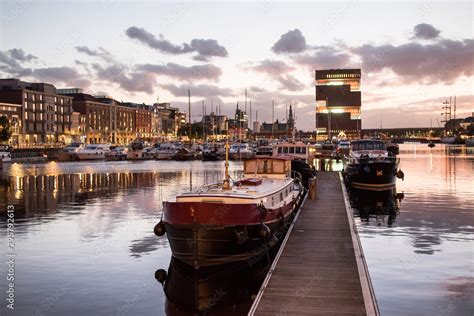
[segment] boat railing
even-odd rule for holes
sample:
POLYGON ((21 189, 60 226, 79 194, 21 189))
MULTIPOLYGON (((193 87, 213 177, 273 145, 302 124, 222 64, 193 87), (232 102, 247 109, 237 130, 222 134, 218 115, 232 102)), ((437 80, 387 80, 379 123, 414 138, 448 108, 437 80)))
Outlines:
POLYGON ((392 156, 384 157, 369 157, 365 156, 361 157, 353 157, 345 155, 344 156, 344 160, 345 160, 347 164, 371 163, 374 162, 385 162, 398 163, 400 162, 400 158, 392 156))
POLYGON ((295 179, 296 182, 302 183, 302 180, 303 178, 300 172, 297 171, 293 171, 292 169, 291 174, 291 178, 295 179))

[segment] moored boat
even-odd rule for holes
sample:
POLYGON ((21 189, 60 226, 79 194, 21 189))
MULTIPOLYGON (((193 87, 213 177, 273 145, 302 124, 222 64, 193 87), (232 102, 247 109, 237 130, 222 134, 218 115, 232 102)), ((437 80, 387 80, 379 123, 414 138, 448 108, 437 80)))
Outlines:
POLYGON ((225 158, 225 144, 223 143, 209 143, 204 145, 202 152, 202 160, 205 161, 214 161, 221 160, 225 158))
POLYGON ((255 153, 249 145, 248 143, 235 143, 230 146, 229 153, 229 158, 235 160, 250 159, 255 157, 255 153))
POLYGON ((152 151, 155 158, 155 159, 160 160, 169 160, 173 158, 177 152, 178 149, 177 146, 172 143, 163 143, 156 145, 156 148, 152 151))
POLYGON ((173 256, 187 264, 196 267, 216 265, 230 262, 246 260, 255 256, 264 255, 266 251, 276 245, 285 234, 287 225, 293 217, 303 196, 304 190, 300 182, 291 177, 291 161, 287 159, 269 157, 265 158, 248 159, 244 163, 244 176, 241 180, 231 182, 226 161, 226 176, 223 182, 208 185, 194 191, 177 195, 176 200, 163 203, 163 218, 155 227, 155 233, 159 236, 166 232, 171 248, 173 256))
POLYGON ((106 154, 110 152, 110 148, 109 145, 101 144, 89 144, 79 150, 73 154, 76 159, 81 160, 101 160, 105 159, 106 154))
POLYGON ((3 163, 10 163, 11 161, 11 150, 10 146, 6 145, 0 145, 0 161, 3 163))
POLYGON ((351 150, 349 155, 344 158, 344 175, 346 183, 348 183, 350 187, 355 188, 371 190, 386 190, 395 186, 397 176, 403 178, 403 172, 398 171, 399 160, 393 153, 388 151, 385 143, 379 140, 358 140, 351 143, 351 150))
POLYGON ((314 145, 308 144, 301 142, 284 142, 282 143, 275 144, 272 146, 273 152, 273 157, 289 157, 292 159, 301 159, 309 163, 311 163, 315 157, 315 153, 316 149, 315 149, 314 145))

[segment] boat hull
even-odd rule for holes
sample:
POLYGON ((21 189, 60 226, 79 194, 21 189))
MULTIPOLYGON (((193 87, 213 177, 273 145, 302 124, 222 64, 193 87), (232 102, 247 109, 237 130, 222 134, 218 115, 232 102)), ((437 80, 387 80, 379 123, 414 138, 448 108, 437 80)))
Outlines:
POLYGON ((79 153, 75 153, 74 156, 77 160, 104 160, 105 158, 105 153, 98 152, 96 153, 83 153, 77 152, 79 153))
POLYGON ((344 172, 345 181, 353 188, 379 191, 392 189, 395 185, 396 181, 398 166, 398 162, 395 160, 388 160, 390 161, 370 162, 366 163, 362 162, 355 164, 350 164, 345 167, 344 172))
POLYGON ((284 236, 291 222, 301 198, 301 194, 290 203, 278 209, 272 210, 264 210, 256 204, 223 204, 196 202, 164 202, 164 216, 163 220, 173 256, 186 264, 196 267, 217 265, 231 262, 251 260, 265 256, 270 248, 274 247, 284 236), (266 236, 261 235, 263 223, 268 230, 266 236))

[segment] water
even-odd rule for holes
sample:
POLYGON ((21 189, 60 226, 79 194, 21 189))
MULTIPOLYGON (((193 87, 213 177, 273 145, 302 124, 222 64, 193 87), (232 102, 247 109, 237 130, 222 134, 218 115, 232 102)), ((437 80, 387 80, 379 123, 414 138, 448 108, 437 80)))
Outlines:
MULTIPOLYGON (((16 254, 15 277, 15 313, 22 315, 92 314, 97 315, 124 314, 151 315, 180 314, 182 310, 166 300, 162 286, 155 280, 155 272, 159 269, 169 270, 171 254, 166 238, 158 238, 153 233, 153 227, 160 218, 161 202, 180 192, 223 178, 224 162, 200 162, 144 161, 140 162, 81 162, 13 165, 4 168, 0 182, 0 212, 6 212, 6 205, 13 204, 15 208, 15 250, 16 254)), ((472 207, 474 200, 474 188, 472 178, 474 167, 474 156, 462 154, 446 155, 444 147, 439 145, 430 151, 426 145, 401 145, 401 166, 405 174, 405 181, 398 181, 397 190, 399 196, 365 197, 361 195, 356 213, 362 242, 382 315, 470 315, 474 309, 472 298, 474 279, 473 241, 474 225, 472 207)), ((251 280, 247 270, 232 276, 209 278, 203 286, 217 296, 210 301, 224 300, 219 293, 241 296, 242 300, 230 310, 238 314, 245 313, 250 296, 255 292, 255 284, 250 284, 248 291, 239 287, 238 295, 221 287, 233 287, 233 280, 251 280)), ((6 229, 1 229, 1 247, 0 312, 6 312, 6 236, 6 229)), ((177 284, 183 286, 184 300, 192 295, 185 290, 193 285, 189 278, 177 284)), ((231 163, 232 173, 235 177, 242 163, 231 163)), ((5 228, 6 218, 4 213, 0 220, 5 228)), ((183 277, 189 274, 178 269, 183 277)))
POLYGON ((357 215, 362 215, 357 221, 363 247, 379 306, 382 315, 473 315, 474 308, 474 154, 447 154, 445 146, 439 145, 430 150, 425 144, 405 144, 400 147, 401 168, 406 176, 404 181, 397 180, 397 189, 398 197, 393 194, 391 198, 378 194, 362 197, 355 206, 357 215))

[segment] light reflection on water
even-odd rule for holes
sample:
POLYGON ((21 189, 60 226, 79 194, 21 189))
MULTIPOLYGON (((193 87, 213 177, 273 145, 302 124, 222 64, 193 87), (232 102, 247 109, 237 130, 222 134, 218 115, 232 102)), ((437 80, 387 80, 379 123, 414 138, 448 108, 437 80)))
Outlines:
MULTIPOLYGON (((7 203, 15 205, 16 229, 16 295, 15 312, 19 314, 34 314, 63 315, 70 311, 83 314, 128 314, 124 311, 145 315, 164 315, 164 295, 161 287, 154 278, 154 273, 157 268, 167 267, 171 257, 166 237, 158 238, 153 233, 153 228, 161 214, 161 202, 170 198, 178 193, 222 178, 224 170, 223 162, 172 162, 144 161, 140 162, 82 162, 14 165, 4 168, 0 184, 0 210, 5 211, 7 203)), ((0 285, 2 289, 0 299, 5 302, 6 279, 2 276, 7 267, 2 259, 0 285)), ((236 176, 241 164, 237 162, 230 165, 232 174, 236 176)), ((0 238, 5 241, 6 231, 1 229, 0 238)), ((4 259, 5 244, 0 251, 4 259)), ((2 226, 6 222, 2 216, 2 226)))
MULTIPOLYGON (((222 178, 224 170, 223 162, 169 162, 146 161, 142 162, 85 162, 11 165, 4 168, 0 182, 0 210, 4 212, 6 204, 14 204, 16 209, 16 313, 58 315, 72 311, 83 314, 124 314, 165 315, 165 298, 161 287, 154 278, 156 269, 169 267, 170 251, 166 238, 156 238, 153 233, 153 226, 160 217, 161 201, 169 199, 178 193, 222 178)), ((394 195, 387 197, 368 196, 358 201, 361 217, 358 221, 363 246, 382 315, 432 315, 468 314, 473 305, 469 303, 473 289, 473 239, 474 227, 472 207, 474 202, 474 188, 473 184, 474 156, 465 154, 447 155, 444 146, 438 144, 432 151, 424 144, 401 145, 401 167, 405 174, 405 181, 397 181, 397 194, 403 193, 403 199, 394 195)), ((4 302, 6 281, 2 276, 0 280, 0 300, 4 302)), ((231 170, 235 176, 242 163, 231 163, 231 170)), ((341 165, 332 163, 330 168, 337 171, 341 165)), ((0 266, 3 277, 6 266, 3 260, 0 266)), ((5 230, 0 230, 0 239, 5 240, 5 230)), ((4 259, 5 245, 0 251, 4 259)))
MULTIPOLYGON (((401 169, 405 172, 405 181, 397 180, 397 193, 403 193, 399 211, 391 209, 385 206, 377 210, 374 206, 368 207, 369 200, 379 200, 379 206, 391 198, 379 198, 374 194, 365 201, 366 212, 371 209, 370 219, 361 215, 358 222, 363 248, 382 315, 472 315, 474 311, 473 295, 474 291, 474 181, 474 155, 459 151, 449 150, 442 144, 430 150, 425 144, 406 144, 400 146, 401 169)), ((365 204, 361 202, 357 205, 362 212, 365 204)), ((392 198, 392 206, 397 204, 397 200, 392 198)))

